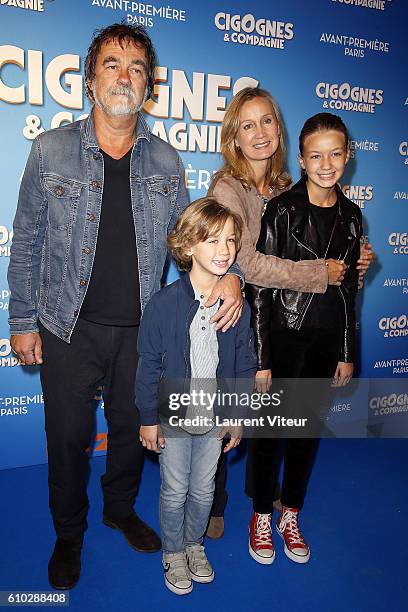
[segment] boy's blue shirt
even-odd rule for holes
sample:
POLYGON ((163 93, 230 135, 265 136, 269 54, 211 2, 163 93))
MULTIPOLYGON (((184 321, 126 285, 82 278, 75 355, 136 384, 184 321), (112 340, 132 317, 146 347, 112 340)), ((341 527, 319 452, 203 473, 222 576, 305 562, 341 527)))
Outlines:
MULTIPOLYGON (((141 416, 141 425, 156 425, 159 421, 159 383, 165 380, 185 381, 191 378, 190 355, 190 340, 189 331, 192 320, 199 306, 199 301, 195 299, 194 292, 188 273, 183 273, 179 279, 153 295, 146 307, 141 321, 138 339, 138 349, 139 359, 135 387, 135 400, 141 416)), ((245 300, 242 315, 236 326, 231 328, 226 332, 217 331, 219 362, 217 369, 217 379, 223 380, 241 378, 251 379, 255 375, 257 362, 254 347, 253 331, 250 327, 250 307, 245 300)))

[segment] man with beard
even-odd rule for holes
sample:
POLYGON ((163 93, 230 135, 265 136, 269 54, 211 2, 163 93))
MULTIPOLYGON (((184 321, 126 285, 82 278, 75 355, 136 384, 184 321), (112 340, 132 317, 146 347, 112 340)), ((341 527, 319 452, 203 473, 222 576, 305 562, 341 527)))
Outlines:
MULTIPOLYGON (((41 364, 41 382, 43 387, 49 470, 49 499, 57 540, 48 568, 49 581, 54 588, 70 589, 80 577, 80 559, 87 514, 88 449, 94 432, 94 397, 97 386, 103 383, 108 435, 106 471, 101 480, 104 498, 103 523, 121 531, 130 545, 138 551, 151 552, 159 550, 161 543, 156 533, 134 513, 133 507, 140 479, 143 456, 139 436, 139 415, 134 406, 134 383, 138 357, 136 350, 139 321, 146 303, 159 288, 166 256, 166 236, 188 202, 182 163, 176 151, 151 133, 140 111, 152 91, 156 58, 152 43, 143 27, 115 24, 97 32, 88 51, 85 66, 87 93, 94 107, 88 118, 42 134, 34 141, 21 184, 9 268, 11 346, 23 365, 41 364)), ((215 303, 220 296, 225 302, 214 317, 224 331, 239 318, 242 305, 239 279, 233 275, 221 280, 208 302, 215 303)))

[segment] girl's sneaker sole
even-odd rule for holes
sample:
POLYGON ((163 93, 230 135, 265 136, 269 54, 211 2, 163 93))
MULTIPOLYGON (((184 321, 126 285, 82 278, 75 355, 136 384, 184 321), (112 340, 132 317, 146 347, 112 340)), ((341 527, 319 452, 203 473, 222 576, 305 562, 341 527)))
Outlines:
POLYGON ((275 559, 275 551, 274 551, 272 556, 270 557, 263 557, 257 554, 252 548, 250 542, 249 543, 248 547, 250 556, 257 562, 264 565, 269 565, 273 563, 275 559))
POLYGON ((304 556, 298 555, 290 551, 287 547, 284 540, 283 534, 277 529, 277 532, 280 536, 284 542, 284 551, 287 557, 291 560, 296 563, 301 564, 307 563, 310 559, 310 549, 308 550, 308 554, 304 556))

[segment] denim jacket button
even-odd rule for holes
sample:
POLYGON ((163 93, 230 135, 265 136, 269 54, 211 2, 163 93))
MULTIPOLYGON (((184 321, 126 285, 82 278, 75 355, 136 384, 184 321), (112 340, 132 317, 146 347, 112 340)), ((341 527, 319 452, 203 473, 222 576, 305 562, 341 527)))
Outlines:
POLYGON ((81 279, 80 281, 80 285, 83 286, 84 286, 88 283, 87 282, 85 279, 81 279))
POLYGON ((78 309, 77 311, 76 309, 73 314, 74 314, 74 317, 76 317, 79 313, 78 309))
POLYGON ((95 220, 95 216, 92 214, 88 214, 87 216, 87 220, 89 221, 93 221, 95 220))
POLYGON ((91 251, 89 247, 84 247, 86 248, 83 248, 82 252, 85 254, 90 254, 91 251))
POLYGON ((91 184, 90 184, 93 189, 96 189, 100 187, 100 183, 97 181, 91 181, 91 184))
POLYGON ((169 191, 169 187, 166 183, 166 185, 164 185, 163 190, 164 195, 168 195, 169 191))
POLYGON ((93 159, 96 161, 100 159, 100 157, 101 157, 99 153, 94 153, 93 155, 93 159))
POLYGON ((54 192, 57 196, 62 196, 64 193, 64 188, 60 186, 56 186, 58 187, 55 187, 54 192))

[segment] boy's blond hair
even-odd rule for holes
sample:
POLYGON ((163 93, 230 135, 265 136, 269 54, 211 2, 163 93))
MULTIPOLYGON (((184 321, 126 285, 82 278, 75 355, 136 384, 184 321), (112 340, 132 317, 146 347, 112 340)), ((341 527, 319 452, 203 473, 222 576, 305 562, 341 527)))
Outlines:
POLYGON ((191 270, 192 257, 186 252, 198 243, 207 240, 209 236, 216 235, 221 232, 227 220, 232 219, 234 226, 234 230, 236 242, 236 250, 238 251, 241 245, 241 240, 243 224, 241 218, 227 208, 217 202, 215 198, 211 197, 204 197, 193 202, 183 211, 177 220, 174 228, 167 238, 167 245, 173 258, 177 264, 180 270, 191 270))

